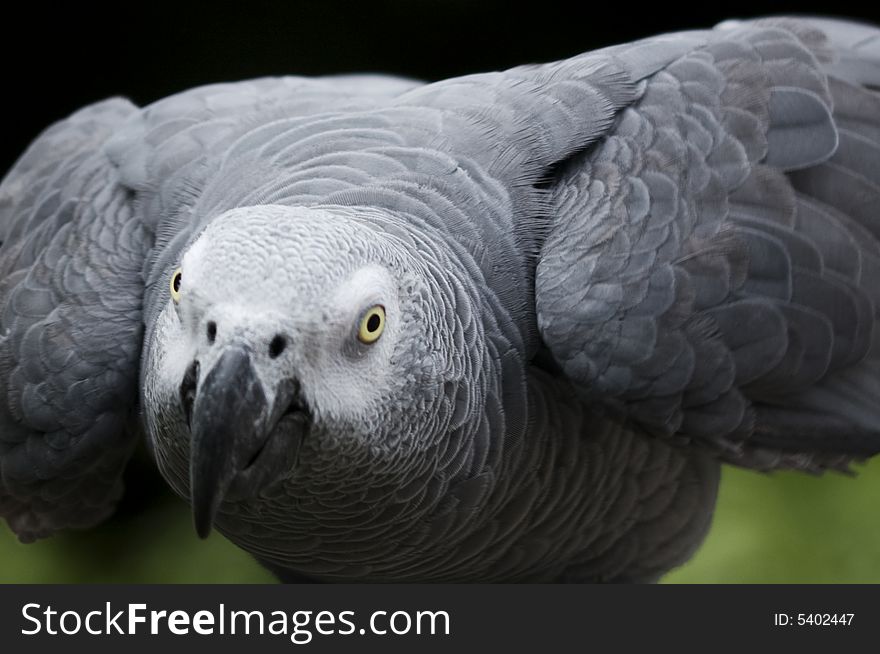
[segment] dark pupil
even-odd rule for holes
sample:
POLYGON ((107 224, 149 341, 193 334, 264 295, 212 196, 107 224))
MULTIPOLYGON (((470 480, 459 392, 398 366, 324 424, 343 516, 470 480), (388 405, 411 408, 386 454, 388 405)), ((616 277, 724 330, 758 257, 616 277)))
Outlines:
POLYGON ((175 292, 179 292, 181 281, 182 276, 180 273, 176 274, 173 280, 173 288, 175 292))
POLYGON ((379 328, 380 322, 380 318, 377 314, 373 314, 368 318, 367 327, 368 332, 375 332, 379 328))

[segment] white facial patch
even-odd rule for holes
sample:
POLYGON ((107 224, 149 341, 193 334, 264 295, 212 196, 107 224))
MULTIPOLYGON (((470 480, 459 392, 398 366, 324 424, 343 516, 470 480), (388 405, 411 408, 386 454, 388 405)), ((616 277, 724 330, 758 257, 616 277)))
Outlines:
MULTIPOLYGON (((398 284, 390 269, 382 265, 383 241, 375 241, 375 233, 352 220, 320 210, 272 206, 236 209, 218 218, 189 248, 180 262, 183 278, 177 313, 182 323, 181 338, 187 346, 170 346, 189 359, 198 358, 205 372, 231 342, 245 343, 253 353, 253 361, 268 399, 285 378, 295 377, 315 414, 353 422, 376 407, 390 380, 390 362, 400 327, 398 284), (373 343, 358 340, 358 327, 366 311, 378 305, 385 308, 384 332, 373 343), (282 354, 270 357, 270 344, 277 335, 285 343, 282 354)), ((182 370, 169 371, 176 379, 182 375, 182 370)))
POLYGON ((333 415, 355 415, 365 410, 386 387, 390 370, 389 361, 399 331, 399 299, 396 285, 388 270, 376 264, 369 264, 356 271, 333 290, 323 305, 323 317, 328 320, 323 326, 327 331, 323 351, 317 356, 309 357, 315 362, 316 368, 308 371, 315 393, 321 394, 315 398, 320 410, 333 415), (385 328, 380 338, 370 345, 357 342, 357 327, 363 313, 375 305, 381 305, 385 308, 386 320, 385 328))
POLYGON ((396 305, 396 287, 387 270, 379 265, 368 265, 358 270, 350 277, 336 288, 330 300, 330 305, 344 309, 348 306, 358 317, 362 311, 376 304, 382 304, 388 310, 387 303, 393 300, 396 305))

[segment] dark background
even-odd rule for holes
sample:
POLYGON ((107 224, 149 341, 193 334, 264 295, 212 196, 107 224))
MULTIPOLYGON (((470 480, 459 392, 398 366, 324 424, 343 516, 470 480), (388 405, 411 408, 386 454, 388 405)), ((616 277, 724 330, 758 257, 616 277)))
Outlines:
POLYGON ((388 0, 353 2, 330 0, 223 3, 119 2, 87 10, 80 1, 61 8, 45 3, 20 2, 6 5, 0 35, 3 134, 0 170, 6 170, 39 129, 85 104, 113 95, 124 95, 141 105, 195 85, 274 74, 310 75, 357 71, 395 72, 428 80, 561 58, 609 44, 636 39, 658 32, 710 26, 726 18, 795 12, 833 14, 880 21, 880 8, 875 0, 856 2, 759 2, 645 3, 605 1, 425 0, 388 0))
MULTIPOLYGON (((631 2, 531 2, 527 4, 497 0, 386 0, 360 3, 329 0, 206 4, 120 3, 101 9, 84 9, 79 1, 61 9, 43 2, 5 6, 0 41, 2 80, 0 95, 0 173, 6 170, 40 130, 85 104, 118 94, 142 105, 196 85, 276 74, 314 75, 347 72, 390 72, 429 80, 561 58, 595 48, 673 30, 709 27, 727 18, 789 13, 830 14, 880 22, 879 2, 705 2, 695 7, 667 2, 641 5, 631 2)), ((694 563, 669 579, 683 581, 880 581, 880 524, 875 507, 880 496, 880 459, 854 480, 835 475, 819 479, 789 473, 770 477, 727 468, 714 529, 694 563)), ((97 531, 54 538, 29 547, 17 545, 4 525, 0 523, 0 581, 231 581, 269 579, 250 560, 217 535, 205 543, 195 540, 183 502, 173 498, 142 451, 127 474, 128 493, 117 516, 97 531)))

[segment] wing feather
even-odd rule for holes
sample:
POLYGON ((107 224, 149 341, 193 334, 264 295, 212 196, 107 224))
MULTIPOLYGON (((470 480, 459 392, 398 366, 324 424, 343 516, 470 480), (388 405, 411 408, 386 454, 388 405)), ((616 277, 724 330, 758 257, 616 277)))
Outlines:
POLYGON ((880 32, 872 27, 806 19, 772 19, 726 25, 645 80, 642 95, 624 110, 604 139, 562 166, 552 191, 556 221, 541 253, 536 282, 539 328, 558 364, 590 400, 612 405, 653 433, 714 447, 727 461, 755 467, 838 468, 848 460, 880 451, 880 401, 854 386, 878 369, 877 318, 880 305, 878 266, 880 183, 880 103, 870 87, 880 70, 880 32))

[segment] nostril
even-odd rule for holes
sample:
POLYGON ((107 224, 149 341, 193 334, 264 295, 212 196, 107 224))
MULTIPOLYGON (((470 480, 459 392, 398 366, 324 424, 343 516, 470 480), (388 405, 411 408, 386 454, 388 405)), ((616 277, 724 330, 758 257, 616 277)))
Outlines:
POLYGON ((274 337, 270 343, 269 348, 269 354, 270 358, 276 358, 283 352, 286 347, 287 343, 285 337, 279 334, 274 337))
POLYGON ((216 338, 217 326, 214 321, 209 321, 207 324, 206 331, 207 339, 209 344, 213 344, 216 338))

